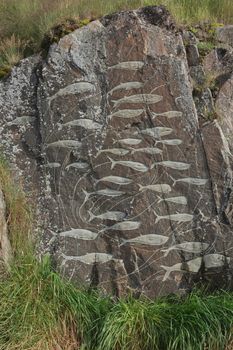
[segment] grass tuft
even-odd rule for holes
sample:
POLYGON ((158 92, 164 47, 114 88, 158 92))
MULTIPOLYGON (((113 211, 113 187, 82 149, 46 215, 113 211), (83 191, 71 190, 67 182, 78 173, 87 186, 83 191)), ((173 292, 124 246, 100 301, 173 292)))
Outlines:
POLYGON ((206 296, 196 292, 185 299, 179 299, 177 296, 172 299, 163 299, 155 301, 141 300, 122 300, 115 304, 110 312, 107 316, 103 328, 99 337, 99 345, 98 350, 106 349, 107 350, 152 350, 201 350, 205 349, 218 350, 223 350, 227 344, 231 333, 233 318, 233 296, 224 292, 210 296, 206 296))
MULTIPOLYGON (((0 78, 6 75, 10 71, 11 67, 23 57, 39 51, 45 34, 50 37, 52 27, 53 28, 67 22, 67 20, 80 24, 80 23, 87 24, 90 19, 99 17, 117 11, 131 9, 151 5, 166 5, 178 23, 192 25, 199 22, 228 23, 233 23, 233 4, 232 0, 113 0, 49 0, 0 0, 0 38, 2 43, 0 46, 0 78)), ((64 34, 68 33, 65 26, 64 34)), ((72 27, 76 30, 76 25, 72 27)), ((54 41, 58 40, 55 36, 54 41)))
POLYGON ((73 344, 72 349, 77 349, 80 340, 88 339, 89 331, 92 327, 93 319, 96 319, 96 308, 92 294, 82 290, 76 290, 74 286, 62 280, 56 273, 52 271, 49 258, 46 257, 40 262, 32 256, 28 255, 18 259, 12 267, 10 275, 1 282, 0 289, 0 349, 3 350, 49 349, 54 349, 53 344, 60 346, 66 342, 64 349, 69 349, 66 344, 73 344))
POLYGON ((233 320, 233 297, 232 293, 220 292, 214 295, 204 295, 199 292, 194 292, 184 299, 178 297, 168 298, 153 301, 142 298, 138 300, 131 298, 113 301, 108 298, 101 297, 96 293, 76 288, 71 284, 63 280, 52 270, 48 256, 40 262, 31 256, 21 258, 12 269, 10 275, 0 284, 0 350, 21 350, 32 349, 51 350, 55 349, 70 350, 78 349, 82 343, 82 349, 91 350, 203 350, 221 350, 225 349, 230 339, 233 320))
POLYGON ((0 44, 0 78, 4 77, 6 75, 10 72, 12 67, 18 63, 23 57, 23 52, 25 48, 26 44, 26 43, 14 34, 12 34, 11 37, 7 38, 3 38, 0 44))
POLYGON ((10 169, 6 161, 3 157, 0 157, 0 186, 4 194, 6 204, 7 216, 7 221, 9 238, 11 243, 13 253, 15 257, 27 254, 28 252, 32 252, 32 237, 31 235, 33 219, 32 211, 31 207, 23 190, 21 185, 16 186, 12 177, 10 169))

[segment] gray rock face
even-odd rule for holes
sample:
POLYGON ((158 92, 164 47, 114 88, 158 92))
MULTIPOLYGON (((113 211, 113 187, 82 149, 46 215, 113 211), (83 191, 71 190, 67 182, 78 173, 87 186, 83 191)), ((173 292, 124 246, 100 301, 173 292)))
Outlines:
POLYGON ((233 110, 232 106, 233 88, 233 77, 231 76, 223 85, 220 90, 217 97, 216 102, 216 107, 221 118, 220 121, 222 129, 227 140, 230 148, 231 152, 233 152, 233 135, 232 131, 233 125, 233 110))
POLYGON ((122 295, 130 291, 136 294, 142 293, 150 297, 189 290, 197 281, 207 283, 214 287, 231 286, 232 242, 230 231, 232 227, 231 201, 232 179, 228 144, 217 122, 210 122, 200 127, 193 97, 186 54, 181 36, 177 33, 171 18, 163 7, 151 7, 136 11, 122 12, 91 23, 67 36, 51 47, 47 59, 43 62, 38 56, 23 61, 6 81, 1 83, 0 102, 3 108, 0 113, 1 141, 4 152, 10 159, 16 170, 19 178, 24 179, 26 187, 38 202, 38 227, 42 229, 41 252, 50 252, 58 269, 67 277, 90 286, 97 286, 106 293, 122 295))
POLYGON ((190 44, 186 46, 186 51, 188 63, 189 66, 198 66, 200 62, 200 57, 197 46, 196 44, 190 44))
POLYGON ((217 28, 216 35, 216 39, 220 42, 227 44, 231 46, 233 46, 233 25, 228 25, 226 26, 217 28))

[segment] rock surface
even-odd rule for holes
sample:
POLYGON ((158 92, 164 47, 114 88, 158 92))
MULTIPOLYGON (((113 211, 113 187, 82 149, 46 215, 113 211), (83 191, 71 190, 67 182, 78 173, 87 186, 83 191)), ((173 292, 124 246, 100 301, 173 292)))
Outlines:
POLYGON ((233 47, 233 25, 228 25, 226 26, 217 28, 216 35, 216 39, 220 42, 227 44, 233 47))
MULTIPOLYGON (((151 297, 190 290, 197 281, 219 288, 232 287, 232 260, 233 256, 232 223, 232 160, 227 139, 217 121, 204 122, 194 103, 191 80, 186 53, 182 37, 176 29, 171 17, 163 7, 149 7, 135 11, 122 12, 96 21, 66 36, 57 44, 51 46, 46 61, 37 56, 23 61, 14 69, 10 77, 0 84, 0 116, 1 144, 5 154, 10 160, 18 177, 24 180, 26 189, 31 192, 38 204, 38 225, 42 230, 41 251, 51 253, 58 269, 67 277, 75 281, 98 287, 105 293, 112 293, 119 296, 131 292, 151 297)), ((200 71, 197 47, 191 46, 193 60, 189 59, 193 80, 196 71, 200 71)), ((228 126, 232 133, 232 123, 228 126)))

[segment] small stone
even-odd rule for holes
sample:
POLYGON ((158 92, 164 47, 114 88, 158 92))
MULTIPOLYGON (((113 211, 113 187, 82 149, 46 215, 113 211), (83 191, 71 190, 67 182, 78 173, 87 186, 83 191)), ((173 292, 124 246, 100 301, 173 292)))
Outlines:
POLYGON ((186 46, 186 50, 187 58, 189 66, 198 66, 200 62, 200 58, 197 46, 193 44, 186 46))
POLYGON ((221 42, 229 45, 233 47, 233 25, 229 25, 221 27, 220 27, 216 29, 216 39, 221 42))
POLYGON ((204 71, 202 66, 200 65, 196 66, 191 66, 189 71, 190 73, 190 75, 194 82, 194 86, 197 85, 201 88, 205 83, 206 79, 204 71))

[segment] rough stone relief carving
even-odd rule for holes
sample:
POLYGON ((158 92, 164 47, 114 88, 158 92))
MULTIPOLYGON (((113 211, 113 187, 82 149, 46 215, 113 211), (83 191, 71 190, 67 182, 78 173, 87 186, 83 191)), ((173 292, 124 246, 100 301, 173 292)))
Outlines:
MULTIPOLYGON (((6 151, 12 154, 13 162, 19 162, 22 174, 30 174, 28 182, 37 188, 40 195, 39 209, 43 231, 41 250, 52 254, 55 267, 71 280, 93 286, 97 286, 105 292, 120 295, 130 292, 155 296, 186 290, 201 279, 211 284, 213 275, 219 276, 219 283, 225 283, 229 278, 229 267, 232 262, 232 245, 229 239, 229 228, 221 221, 220 204, 224 191, 224 174, 216 180, 213 176, 224 142, 217 131, 217 125, 212 125, 219 149, 212 156, 209 140, 200 125, 193 100, 186 54, 181 36, 173 29, 151 24, 149 19, 140 12, 129 12, 130 26, 119 13, 110 23, 97 20, 67 36, 52 46, 46 60, 34 69, 37 81, 36 89, 31 98, 31 107, 21 115, 15 113, 23 103, 10 107, 10 96, 8 105, 9 111, 4 133, 13 141, 6 151), (17 130, 21 130, 23 142, 17 144, 17 130), (32 143, 32 135, 36 135, 37 147, 32 143)), ((225 157, 222 166, 230 171, 225 157)))

